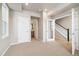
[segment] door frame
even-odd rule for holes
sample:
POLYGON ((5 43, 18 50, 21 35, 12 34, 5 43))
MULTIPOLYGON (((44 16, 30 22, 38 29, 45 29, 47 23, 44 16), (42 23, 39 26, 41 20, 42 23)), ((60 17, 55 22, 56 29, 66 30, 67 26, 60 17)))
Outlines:
POLYGON ((55 19, 50 19, 47 21, 47 41, 54 41, 55 39, 55 19), (49 21, 52 21, 53 23, 53 39, 49 39, 48 37, 49 33, 48 32, 49 32, 48 27, 49 23, 48 25, 49 21))
MULTIPOLYGON (((39 40, 39 17, 31 16, 31 21, 32 23, 32 19, 36 19, 38 23, 38 32, 37 35, 38 33, 38 38, 36 38, 36 37, 34 38, 39 40)), ((31 36, 31 40, 32 42, 32 38, 31 36)))
POLYGON ((75 55, 75 51, 76 49, 79 50, 78 47, 78 13, 76 9, 77 8, 72 8, 72 55, 75 55))

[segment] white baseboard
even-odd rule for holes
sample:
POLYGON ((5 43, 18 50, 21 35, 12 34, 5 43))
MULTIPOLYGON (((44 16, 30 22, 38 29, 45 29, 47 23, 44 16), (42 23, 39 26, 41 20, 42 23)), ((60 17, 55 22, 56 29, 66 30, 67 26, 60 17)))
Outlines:
MULTIPOLYGON (((16 42, 14 43, 9 44, 11 45, 15 45, 23 43, 27 43, 25 42, 16 42)), ((32 42, 30 41, 29 41, 27 42, 32 42)))
POLYGON ((50 42, 51 41, 56 41, 53 39, 50 39, 46 41, 50 42))
POLYGON ((1 56, 5 56, 4 55, 7 51, 11 45, 9 45, 2 54, 1 56))
MULTIPOLYGON (((5 52, 6 53, 10 46, 19 44, 24 43, 26 42, 17 42, 15 43, 11 43, 5 50, 1 55, 2 56, 4 56, 5 52)), ((32 41, 27 41, 30 42, 32 41)))
POLYGON ((16 43, 12 43, 9 45, 16 45, 21 43, 18 42, 14 42, 16 43))

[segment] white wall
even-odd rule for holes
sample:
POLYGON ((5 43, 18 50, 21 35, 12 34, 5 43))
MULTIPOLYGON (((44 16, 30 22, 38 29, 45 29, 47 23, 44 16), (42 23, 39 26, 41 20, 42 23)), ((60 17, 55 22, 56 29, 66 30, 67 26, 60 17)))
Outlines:
POLYGON ((48 22, 50 18, 49 18, 47 13, 44 11, 41 13, 41 16, 39 20, 39 37, 43 42, 47 42, 48 38, 48 27, 47 29, 48 22))
MULTIPOLYGON (((33 12, 22 10, 24 11, 19 12, 13 11, 11 9, 10 14, 10 23, 11 21, 10 25, 11 29, 10 27, 10 33, 11 31, 10 36, 11 34, 10 38, 12 43, 17 43, 19 39, 18 35, 19 31, 18 33, 19 27, 18 29, 19 18, 16 17, 21 17, 19 16, 24 17, 26 16, 26 19, 28 16, 28 19, 25 20, 28 20, 29 18, 30 23, 31 21, 31 16, 41 17, 40 16, 40 14, 33 12)), ((31 25, 31 23, 29 24, 31 25)))
POLYGON ((61 25, 65 27, 66 28, 67 28, 71 29, 72 25, 71 27, 72 19, 70 15, 69 17, 61 18, 63 19, 58 19, 56 22, 61 25))
POLYGON ((16 28, 17 30, 17 25, 16 25, 18 20, 17 20, 14 18, 15 16, 13 12, 11 10, 10 13, 10 18, 9 16, 10 20, 9 23, 10 21, 10 26, 9 24, 10 28, 10 42, 12 43, 13 42, 17 42, 18 38, 16 37, 18 37, 17 32, 16 28), (17 40, 16 41, 16 39, 17 39, 17 40))
POLYGON ((44 10, 41 15, 41 17, 39 21, 39 28, 40 32, 39 30, 40 34, 39 32, 40 36, 39 34, 40 38, 41 40, 42 38, 43 42, 47 42, 48 40, 48 31, 49 33, 48 26, 48 22, 50 19, 48 16, 48 15, 44 10))
MULTIPOLYGON (((1 22, 2 18, 2 4, 0 4, 0 55, 2 55, 9 45, 10 44, 9 40, 10 42, 9 38, 9 34, 6 38, 2 39, 2 34, 1 36, 2 32, 2 20, 1 22)), ((6 9, 7 12, 9 9, 6 9)), ((6 5, 5 4, 5 6, 6 6, 6 5)), ((8 7, 7 6, 7 8, 8 8, 8 7)), ((8 13, 9 13, 9 12, 8 11, 8 13)), ((8 15, 8 14, 7 13, 7 15, 8 15)))
POLYGON ((39 40, 43 40, 43 22, 42 17, 43 17, 41 12, 40 19, 38 21, 38 25, 39 29, 38 27, 39 31, 38 33, 39 35, 38 36, 39 40))

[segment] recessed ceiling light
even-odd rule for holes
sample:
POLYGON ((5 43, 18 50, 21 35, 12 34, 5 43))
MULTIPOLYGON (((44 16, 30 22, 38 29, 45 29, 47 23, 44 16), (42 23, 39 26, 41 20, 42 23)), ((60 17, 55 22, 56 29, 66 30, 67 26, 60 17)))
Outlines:
POLYGON ((28 4, 29 3, 25 3, 26 7, 28 4))

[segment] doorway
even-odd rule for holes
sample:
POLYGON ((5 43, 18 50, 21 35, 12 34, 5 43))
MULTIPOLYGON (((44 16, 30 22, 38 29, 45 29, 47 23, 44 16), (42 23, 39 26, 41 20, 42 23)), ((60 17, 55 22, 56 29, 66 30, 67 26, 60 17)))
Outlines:
POLYGON ((49 39, 53 39, 53 26, 51 25, 53 25, 52 21, 50 21, 48 22, 49 26, 49 36, 50 34, 49 39))
POLYGON ((47 41, 54 41, 55 39, 55 20, 51 19, 49 19, 47 23, 47 41))
POLYGON ((38 22, 39 18, 37 17, 31 16, 31 40, 38 40, 38 22))

